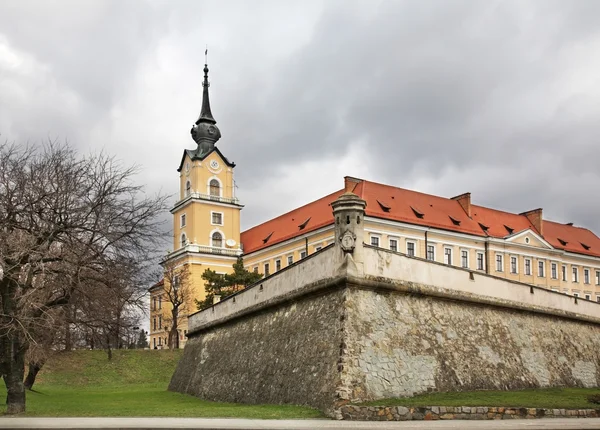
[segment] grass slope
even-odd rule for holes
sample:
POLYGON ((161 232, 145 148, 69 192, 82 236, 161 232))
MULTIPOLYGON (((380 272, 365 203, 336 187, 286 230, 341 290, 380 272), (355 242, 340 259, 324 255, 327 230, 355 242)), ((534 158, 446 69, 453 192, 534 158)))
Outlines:
MULTIPOLYGON (((43 368, 34 387, 34 392, 27 392, 27 416, 52 416, 56 417, 77 416, 107 416, 220 417, 269 418, 277 419, 292 418, 318 418, 323 416, 318 410, 304 407, 284 405, 248 405, 208 402, 195 397, 166 391, 170 378, 181 355, 181 351, 120 350, 114 351, 113 360, 109 362, 104 351, 78 351, 57 354, 43 368)), ((0 387, 0 397, 7 395, 3 383, 0 387)), ((6 408, 2 405, 0 412, 5 412, 6 408)))
POLYGON ((585 409, 589 408, 598 409, 600 405, 588 402, 586 397, 592 394, 600 394, 600 389, 584 388, 548 388, 546 389, 529 389, 514 391, 482 391, 437 393, 425 394, 407 398, 397 398, 374 401, 362 404, 369 406, 472 406, 507 407, 547 408, 554 409, 585 409))

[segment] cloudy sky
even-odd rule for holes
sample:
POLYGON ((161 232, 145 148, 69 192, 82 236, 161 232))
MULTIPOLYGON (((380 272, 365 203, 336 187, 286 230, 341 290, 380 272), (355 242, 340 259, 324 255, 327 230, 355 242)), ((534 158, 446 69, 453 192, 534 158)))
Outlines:
POLYGON ((243 229, 341 188, 344 174, 448 197, 470 191, 474 203, 516 212, 543 207, 546 218, 586 226, 600 234, 600 71, 600 1, 439 1, 332 1, 197 1, 87 0, 57 1, 1 0, 0 5, 0 132, 2 140, 38 143, 48 139, 66 140, 84 152, 104 150, 140 167, 139 179, 150 189, 174 195, 178 181, 177 169, 183 150, 196 148, 188 132, 200 109, 204 48, 208 44, 212 110, 223 136, 217 146, 236 164, 238 195, 244 202, 243 229))

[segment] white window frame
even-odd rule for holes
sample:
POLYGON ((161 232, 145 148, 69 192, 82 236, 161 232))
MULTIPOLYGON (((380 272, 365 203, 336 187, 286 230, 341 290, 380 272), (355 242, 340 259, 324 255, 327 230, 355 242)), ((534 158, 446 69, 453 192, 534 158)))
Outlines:
POLYGON ((600 270, 596 270, 595 272, 596 280, 596 285, 600 285, 600 270))
POLYGON ((532 276, 532 259, 530 258, 524 258, 524 275, 528 276, 532 276))
POLYGON ((281 269, 281 259, 276 259, 275 262, 275 272, 280 271, 281 269))
POLYGON ((187 220, 186 213, 184 213, 180 215, 180 228, 182 228, 186 227, 186 222, 187 220))
POLYGON ((399 248, 398 246, 399 242, 399 239, 396 237, 389 237, 388 240, 389 249, 395 252, 398 252, 399 248), (392 242, 395 242, 395 250, 392 249, 392 242))
POLYGON ((300 259, 302 259, 306 258, 308 254, 307 254, 306 250, 302 250, 301 252, 300 250, 300 259))
POLYGON ((562 264, 561 267, 561 271, 562 281, 566 282, 567 280, 567 266, 566 264, 562 264))
POLYGON ((572 266, 572 281, 573 283, 577 283, 579 282, 578 267, 576 266, 572 266))
POLYGON ((476 264, 477 270, 485 271, 485 254, 482 252, 477 252, 476 255, 476 264), (481 266, 480 268, 479 263, 481 260, 481 266), (481 256, 481 259, 479 259, 479 256, 481 256))
POLYGON ((211 247, 215 247, 215 245, 213 243, 213 235, 214 233, 218 233, 221 235, 222 241, 222 246, 219 248, 225 248, 226 237, 224 233, 220 229, 216 228, 218 229, 213 229, 209 234, 209 242, 211 247))
POLYGON ((426 259, 429 261, 436 261, 436 244, 434 243, 429 243, 428 241, 426 248, 426 259), (430 246, 433 251, 433 258, 431 259, 429 259, 429 250, 430 246))
POLYGON ((381 241, 381 235, 377 234, 370 234, 370 242, 369 242, 371 246, 380 247, 381 241), (377 244, 372 243, 376 240, 377 244))
POLYGON ((600 294, 596 293, 596 300, 599 304, 600 302, 600 294))
POLYGON ((181 248, 182 248, 188 245, 188 241, 187 237, 185 233, 182 233, 180 237, 180 242, 181 248))
POLYGON ((587 300, 591 300, 591 294, 584 294, 584 298, 587 300))
POLYGON ((575 297, 579 297, 579 292, 573 292, 572 296, 573 295, 575 297))
POLYGON ((460 259, 461 267, 464 268, 469 268, 469 259, 470 255, 469 254, 469 250, 465 249, 460 249, 460 259), (463 260, 465 257, 464 253, 465 255, 466 253, 466 265, 465 262, 463 260))
POLYGON ((270 271, 270 266, 269 262, 265 262, 267 263, 263 263, 263 272, 265 277, 269 276, 271 274, 270 271))
POLYGON ((504 263, 503 254, 496 253, 495 256, 495 266, 496 272, 504 272, 504 263), (499 270, 499 266, 500 264, 500 268, 499 270))
POLYGON ((207 189, 206 194, 209 196, 211 196, 210 182, 213 180, 216 180, 219 184, 219 193, 218 197, 223 197, 223 185, 221 180, 216 176, 211 176, 213 177, 208 178, 207 183, 207 189))
POLYGON ((583 269, 584 277, 584 284, 590 284, 590 270, 589 268, 585 268, 583 269))
POLYGON ((518 274, 519 272, 519 260, 518 256, 512 255, 510 255, 510 273, 513 274, 518 274), (513 258, 515 263, 514 268, 514 272, 513 269, 513 258))
POLYGON ((444 264, 451 265, 452 265, 453 255, 453 248, 448 246, 444 246, 444 264))
POLYGON ((558 263, 554 262, 551 262, 551 279, 558 279, 558 263))
POLYGON ((538 277, 542 278, 546 277, 545 264, 545 260, 542 260, 538 259, 538 277))
POLYGON ((224 214, 223 212, 215 211, 211 211, 211 225, 215 225, 222 226, 224 225, 224 214), (220 214, 221 218, 221 223, 215 223, 213 217, 216 214, 220 214))
POLYGON ((410 240, 406 240, 406 255, 416 257, 417 255, 417 250, 416 241, 410 240), (413 253, 412 256, 409 252, 409 244, 412 244, 413 246, 413 253))
POLYGON ((294 256, 292 255, 288 255, 287 258, 287 265, 289 266, 293 264, 294 262, 294 256))

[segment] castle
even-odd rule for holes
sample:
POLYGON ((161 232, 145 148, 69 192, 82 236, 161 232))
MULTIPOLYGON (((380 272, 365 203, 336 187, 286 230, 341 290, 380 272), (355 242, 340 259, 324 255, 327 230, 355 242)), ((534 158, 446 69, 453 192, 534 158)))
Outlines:
MULTIPOLYGON (((173 218, 173 249, 164 260, 164 264, 188 267, 194 298, 201 300, 205 295, 202 273, 208 268, 218 273, 229 273, 238 256, 243 256, 246 268, 269 277, 334 243, 335 224, 331 204, 342 195, 349 191, 366 203, 363 222, 364 241, 367 245, 429 262, 435 262, 467 270, 473 273, 531 285, 586 301, 600 301, 600 238, 587 229, 570 224, 562 224, 544 219, 542 209, 529 210, 519 214, 509 213, 472 204, 470 192, 451 198, 439 197, 347 176, 340 190, 245 231, 240 232, 240 212, 243 206, 235 195, 234 176, 235 163, 231 162, 216 145, 222 136, 210 109, 208 71, 205 65, 201 114, 190 131, 197 148, 184 151, 179 166, 179 197, 171 211, 173 218)), ((166 347, 169 326, 168 318, 170 305, 165 296, 167 277, 150 289, 150 340, 152 349, 166 347)), ((191 299, 182 309, 178 326, 179 347, 185 347, 188 333, 188 316, 197 310, 191 299)))

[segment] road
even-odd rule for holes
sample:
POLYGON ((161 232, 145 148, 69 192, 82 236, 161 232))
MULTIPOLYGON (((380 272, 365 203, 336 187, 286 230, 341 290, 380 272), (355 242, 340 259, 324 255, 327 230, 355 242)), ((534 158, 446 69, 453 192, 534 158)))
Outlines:
POLYGON ((278 429, 301 430, 317 430, 321 429, 332 430, 386 430, 463 429, 536 430, 600 429, 600 418, 576 419, 555 419, 475 421, 450 420, 444 421, 371 422, 320 420, 269 420, 223 419, 176 418, 0 418, 0 429, 161 429, 239 430, 243 429, 256 430, 274 430, 278 429))

